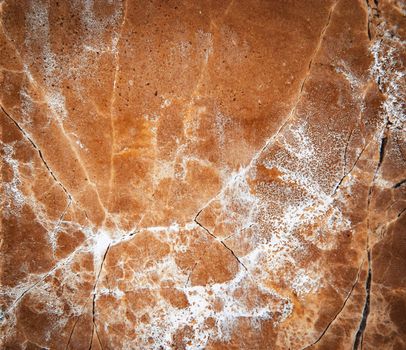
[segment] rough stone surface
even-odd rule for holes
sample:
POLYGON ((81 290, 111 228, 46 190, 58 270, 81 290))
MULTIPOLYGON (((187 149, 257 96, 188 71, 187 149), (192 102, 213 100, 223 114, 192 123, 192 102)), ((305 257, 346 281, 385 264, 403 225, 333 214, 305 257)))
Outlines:
POLYGON ((245 0, 215 1, 1 0, 0 4, 1 198, 1 253, 0 336, 2 349, 370 349, 406 349, 406 195, 405 38, 406 34, 405 3, 394 0, 245 0))

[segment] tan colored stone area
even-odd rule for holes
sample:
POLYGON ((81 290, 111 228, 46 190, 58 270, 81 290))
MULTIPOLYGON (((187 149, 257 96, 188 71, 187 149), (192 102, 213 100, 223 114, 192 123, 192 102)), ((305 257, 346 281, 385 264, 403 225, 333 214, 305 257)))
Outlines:
POLYGON ((44 0, 0 0, 1 199, 1 253, 0 336, 2 349, 356 349, 406 349, 406 223, 405 10, 405 2, 394 0, 233 0, 229 1, 44 0))

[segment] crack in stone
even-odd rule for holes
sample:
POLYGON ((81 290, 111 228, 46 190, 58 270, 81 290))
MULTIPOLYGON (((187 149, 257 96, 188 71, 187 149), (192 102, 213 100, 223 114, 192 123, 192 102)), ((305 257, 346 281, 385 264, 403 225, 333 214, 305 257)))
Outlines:
MULTIPOLYGON (((27 288, 20 296, 16 298, 16 299, 5 313, 10 313, 14 309, 24 296, 37 286, 37 285, 43 281, 54 272, 58 269, 62 268, 70 262, 71 262, 74 255, 82 251, 86 251, 85 247, 87 243, 97 236, 93 236, 89 237, 64 259, 60 260, 47 272, 41 275, 40 279, 27 288)), ((120 239, 112 240, 109 246, 110 247, 132 239, 134 235, 138 232, 134 230, 125 235, 123 235, 120 239)))
MULTIPOLYGON (((93 337, 96 336, 101 347, 102 347, 96 325, 96 296, 97 286, 103 267, 104 262, 112 242, 107 248, 104 254, 103 259, 95 283, 93 290, 92 307, 92 316, 93 314, 92 323, 93 324, 92 331, 92 336, 89 349, 92 349, 93 337)), ((291 111, 287 119, 272 138, 274 141, 278 135, 289 121, 291 117, 295 115, 296 109, 302 97, 304 86, 309 76, 306 76, 302 82, 295 106, 291 111)), ((352 130, 348 139, 344 152, 344 175, 334 190, 334 194, 343 180, 353 169, 367 146, 362 149, 349 173, 345 176, 347 165, 347 149, 353 130, 352 130)), ((238 262, 246 269, 246 268, 230 248, 221 240, 213 234, 197 220, 197 218, 205 207, 199 211, 194 219, 194 222, 214 238, 218 240, 227 249, 228 249, 238 262)), ((360 269, 358 272, 356 281, 353 285, 342 306, 342 307, 338 313, 330 323, 322 334, 319 339, 321 339, 328 329, 344 308, 354 289, 359 277, 360 269)), ((378 165, 377 172, 382 162, 384 157, 384 150, 387 140, 382 139, 381 143, 380 158, 378 165)), ((372 276, 371 273, 370 252, 368 249, 368 277, 370 281, 369 284, 368 293, 369 293, 372 276)), ((335 6, 339 2, 336 2, 330 12, 326 27, 324 28, 326 31, 330 22, 331 16, 335 6)), ((198 263, 196 262, 191 271, 188 277, 186 284, 187 285, 194 270, 198 263)), ((79 318, 79 316, 74 325, 68 341, 67 348, 79 318)), ((267 144, 260 151, 257 158, 254 157, 255 161, 258 159, 260 154, 268 148, 267 144)), ((372 187, 370 187, 368 195, 368 206, 370 202, 370 196, 372 193, 372 187)), ((312 57, 309 63, 309 71, 310 71, 314 57, 312 57)), ((38 151, 43 162, 47 165, 45 161, 42 157, 40 151, 38 151)), ((320 46, 325 32, 322 31, 322 35, 320 43, 320 46)), ((369 22, 368 24, 368 35, 370 36, 369 22)), ((366 310, 367 300, 365 301, 364 311, 366 310)), ((368 311, 369 313, 369 294, 368 295, 368 311)), ((234 0, 231 0, 229 7, 230 7, 234 0)), ((60 219, 62 219, 65 214, 63 213, 60 219)), ((316 55, 319 49, 319 46, 315 54, 316 55)), ((224 239, 226 240, 231 236, 229 236, 224 239)), ((52 173, 48 167, 48 171, 52 173)), ((54 176, 54 180, 57 181, 57 180, 54 176)), ((365 319, 365 326, 366 324, 366 317, 365 319)), ((251 159, 250 166, 251 165, 252 161, 251 159)), ((362 334, 361 336, 361 342, 362 340, 362 334)), ((69 206, 71 202, 67 205, 69 206)))
POLYGON ((402 209, 397 216, 397 219, 400 218, 401 215, 405 212, 406 212, 406 207, 402 209))
MULTIPOLYGON (((56 119, 58 125, 62 133, 65 137, 69 145, 85 175, 88 182, 93 188, 95 192, 98 199, 100 205, 106 216, 107 211, 102 202, 96 184, 92 181, 90 179, 87 169, 84 165, 81 158, 72 143, 70 138, 66 132, 60 118, 55 111, 51 109, 51 113, 56 119)), ((26 64, 25 64, 20 52, 17 49, 14 44, 14 40, 12 40, 6 32, 4 26, 2 19, 0 22, 3 34, 15 51, 21 64, 24 68, 23 72, 26 76, 28 80, 34 87, 43 97, 43 102, 47 105, 49 110, 47 94, 43 87, 39 85, 37 81, 34 78, 26 64)), ((20 127, 15 120, 11 118, 16 125, 20 128, 20 127)), ((30 138, 30 142, 34 145, 34 144, 30 138)))
MULTIPOLYGON (((80 314, 75 321, 71 331, 69 335, 68 341, 66 345, 65 350, 69 349, 68 348, 73 335, 74 331, 79 320, 82 315, 83 314, 80 314)), ((82 312, 84 308, 87 304, 87 302, 83 307, 81 311, 82 312)))
POLYGON ((295 114, 298 106, 303 94, 304 87, 310 75, 314 60, 318 53, 320 49, 328 28, 330 24, 332 15, 337 5, 340 0, 337 0, 330 9, 328 16, 327 21, 321 32, 319 40, 313 53, 311 56, 308 66, 308 69, 303 80, 302 81, 300 86, 299 93, 291 110, 286 119, 282 124, 277 131, 265 144, 260 151, 255 154, 250 163, 248 167, 251 167, 258 160, 259 156, 273 144, 273 142, 280 133, 291 120, 295 114))
POLYGON ((53 179, 62 189, 65 194, 68 198, 69 201, 73 201, 73 197, 68 191, 64 185, 59 181, 54 173, 48 164, 43 155, 41 150, 32 139, 29 135, 19 124, 5 109, 2 104, 0 107, 3 112, 12 122, 19 130, 23 135, 30 143, 37 152, 42 162, 53 179))
POLYGON ((359 280, 361 269, 364 263, 364 259, 363 259, 358 269, 358 271, 355 280, 350 289, 340 308, 333 318, 328 324, 326 327, 320 335, 314 342, 307 346, 301 350, 305 350, 313 346, 319 342, 327 332, 330 327, 335 321, 337 319, 344 309, 354 290, 359 280))
MULTIPOLYGON (((330 24, 332 15, 337 5, 340 0, 337 0, 330 9, 326 23, 321 32, 318 42, 309 62, 308 69, 302 82, 300 86, 299 92, 294 104, 290 112, 285 120, 276 132, 276 133, 269 138, 259 152, 256 152, 247 166, 243 170, 241 176, 246 176, 248 171, 257 161, 262 153, 266 151, 270 147, 281 132, 294 116, 298 105, 302 97, 305 84, 308 79, 315 58, 320 49, 326 33, 328 28, 330 24)), ((228 187, 229 183, 227 183, 223 188, 200 209, 194 218, 194 222, 200 226, 207 233, 211 236, 219 241, 234 257, 241 266, 247 271, 248 271, 247 267, 245 266, 235 254, 233 250, 228 247, 224 242, 225 241, 220 240, 198 221, 198 217, 204 209, 224 191, 228 187)))
POLYGON ((367 321, 368 316, 370 311, 370 296, 372 276, 371 265, 371 255, 370 250, 367 251, 368 263, 368 274, 365 287, 366 293, 365 303, 364 305, 361 322, 360 323, 358 331, 357 331, 353 347, 353 350, 358 350, 358 349, 361 344, 361 349, 362 347, 363 335, 366 327, 367 321))
MULTIPOLYGON (((375 171, 373 182, 375 182, 377 174, 380 168, 384 158, 385 154, 385 150, 388 140, 388 138, 385 134, 388 129, 389 124, 389 120, 386 120, 385 125, 383 128, 384 129, 380 132, 383 132, 384 136, 381 137, 381 141, 379 151, 379 159, 378 164, 375 171)), ((332 194, 335 195, 346 177, 348 177, 355 167, 366 148, 368 147, 371 141, 367 142, 369 143, 366 143, 358 155, 354 163, 351 168, 347 173, 343 175, 335 187, 332 194)), ((348 142, 345 149, 345 155, 347 152, 348 142)), ((372 191, 372 188, 370 188, 370 191, 372 191)))
POLYGON ((104 253, 100 266, 99 270, 96 276, 95 282, 93 288, 92 295, 93 293, 92 302, 92 331, 90 343, 89 348, 89 350, 91 350, 92 347, 94 334, 96 334, 96 336, 99 342, 102 349, 103 349, 103 347, 100 341, 100 340, 97 329, 96 320, 96 306, 97 288, 100 277, 106 258, 111 246, 111 242, 107 247, 104 253))
POLYGON ((373 38, 373 34, 371 30, 373 28, 374 24, 374 20, 380 18, 379 8, 379 1, 377 0, 373 0, 373 4, 370 4, 371 0, 365 0, 366 5, 367 19, 367 32, 368 38, 371 42, 373 38))
POLYGON ((371 8, 369 4, 369 0, 365 0, 367 9, 367 32, 368 38, 371 42, 372 39, 371 32, 371 8))
MULTIPOLYGON (((330 9, 326 23, 323 28, 320 35, 318 42, 314 51, 309 60, 308 68, 302 81, 300 85, 299 92, 294 103, 292 108, 285 119, 275 133, 267 140, 262 148, 257 152, 253 156, 248 164, 241 170, 241 174, 238 176, 246 176, 249 170, 258 160, 261 154, 265 151, 271 146, 282 131, 285 127, 291 120, 295 114, 298 105, 303 95, 304 87, 310 75, 310 72, 313 65, 314 59, 317 55, 320 49, 326 33, 331 21, 332 15, 336 7, 340 0, 337 0, 330 9)), ((227 189, 230 184, 229 180, 220 190, 217 194, 208 201, 197 214, 196 217, 213 201, 217 198, 227 189)))
POLYGON ((247 271, 248 271, 247 267, 244 265, 234 252, 234 251, 225 244, 223 240, 220 241, 220 242, 226 249, 230 251, 230 252, 241 266, 247 271))
POLYGON ((30 292, 33 289, 40 283, 42 282, 49 276, 58 269, 63 267, 71 261, 74 255, 84 249, 85 244, 92 238, 90 238, 84 242, 76 249, 64 259, 60 260, 56 265, 47 272, 42 275, 37 282, 34 283, 21 293, 11 305, 8 310, 5 311, 5 313, 9 313, 13 310, 26 294, 30 292))
MULTIPOLYGON (((346 160, 349 142, 352 135, 354 131, 354 128, 350 134, 349 138, 348 138, 344 153, 344 173, 338 182, 334 189, 332 194, 335 195, 345 178, 348 177, 358 162, 361 156, 370 143, 370 141, 365 144, 351 168, 348 172, 345 172, 347 164, 346 160)), ((367 7, 368 21, 368 32, 369 38, 371 41, 370 32, 370 18, 372 15, 371 8, 368 0, 366 0, 367 7)), ((379 167, 382 162, 384 154, 384 149, 386 145, 386 138, 381 144, 379 167)), ((379 91, 382 92, 381 81, 379 76, 376 82, 378 86, 379 91)), ((364 99, 365 99, 365 95, 367 88, 368 90, 369 82, 366 88, 363 92, 364 99)), ((379 13, 377 8, 372 9, 376 11, 376 16, 379 17, 379 13)), ((390 122, 387 119, 385 127, 386 128, 390 122)), ((377 3, 374 4, 377 7, 377 3)))
MULTIPOLYGON (((384 159, 386 146, 388 141, 388 137, 387 135, 391 122, 388 117, 386 117, 385 124, 382 131, 383 135, 381 137, 381 141, 379 151, 379 159, 378 164, 375 171, 373 182, 374 183, 378 172, 381 166, 384 159)), ((334 196, 345 178, 349 175, 354 168, 362 154, 370 142, 368 142, 363 148, 354 164, 348 173, 343 176, 338 183, 333 191, 334 196)), ((380 92, 383 93, 383 89, 381 80, 379 75, 376 79, 376 83, 380 92)), ((377 15, 379 18, 379 13, 376 7, 377 15)), ((347 151, 348 143, 347 143, 345 152, 347 151)), ((395 184, 394 188, 398 188, 396 186, 398 184, 395 184)), ((369 7, 368 0, 366 1, 369 7)), ((402 185, 402 182, 398 185, 402 185)), ((371 187, 369 191, 372 191, 371 187)), ((377 3, 376 4, 377 7, 377 3)))
POLYGON ((248 271, 247 267, 244 265, 231 248, 229 248, 223 240, 221 240, 216 236, 212 233, 204 226, 197 220, 197 218, 204 208, 197 213, 197 214, 194 219, 194 222, 199 226, 208 234, 223 245, 231 254, 242 267, 247 271, 248 271))
POLYGON ((200 210, 197 214, 194 219, 194 222, 199 226, 207 233, 215 239, 217 239, 217 237, 213 234, 204 226, 200 223, 197 219, 200 214, 204 209, 204 208, 200 210))
POLYGON ((365 148, 366 147, 363 148, 357 157, 357 158, 350 170, 349 169, 348 173, 346 172, 347 166, 347 157, 348 147, 355 128, 353 128, 350 133, 348 138, 346 144, 344 151, 343 160, 344 161, 343 174, 342 176, 335 187, 332 194, 334 196, 344 180, 351 172, 354 168, 362 154, 365 148))
POLYGON ((369 238, 371 229, 370 226, 370 208, 374 185, 380 168, 384 159, 385 153, 385 149, 388 139, 386 135, 387 130, 388 126, 388 121, 387 119, 382 131, 381 142, 379 148, 379 157, 371 184, 368 191, 367 206, 367 231, 366 248, 368 263, 368 274, 365 286, 366 293, 364 306, 360 323, 355 338, 353 346, 353 350, 358 350, 360 346, 362 350, 363 337, 365 329, 366 329, 367 321, 370 311, 370 297, 372 277, 371 251, 369 238))
POLYGON ((347 167, 347 155, 348 149, 351 139, 352 136, 355 129, 356 128, 353 128, 350 133, 347 140, 345 148, 343 157, 344 165, 344 170, 343 168, 344 174, 345 174, 347 167))
POLYGON ((356 166, 362 155, 368 146, 370 142, 368 142, 361 150, 352 166, 351 167, 348 172, 345 173, 341 178, 335 187, 332 193, 333 196, 336 195, 336 194, 344 180, 350 175, 356 166))
POLYGON ((379 162, 377 167, 377 171, 378 171, 382 164, 385 154, 385 150, 387 143, 388 139, 385 135, 383 138, 382 136, 379 152, 379 162))
MULTIPOLYGON (((385 156, 385 149, 388 141, 388 137, 387 134, 389 125, 389 121, 387 118, 384 126, 381 132, 381 141, 379 147, 379 159, 377 165, 375 169, 374 174, 368 193, 368 200, 367 205, 369 210, 370 203, 373 189, 375 182, 382 164, 385 156)), ((369 230, 369 225, 368 228, 369 230)))
POLYGON ((98 342, 100 346, 101 350, 104 350, 104 348, 101 341, 98 330, 96 329, 98 328, 95 328, 95 332, 98 342))
MULTIPOLYGON (((363 335, 366 327, 368 316, 370 312, 370 296, 372 277, 371 254, 369 244, 369 233, 370 229, 369 224, 369 215, 368 213, 367 222, 367 249, 368 273, 365 286, 366 294, 362 317, 359 327, 354 340, 353 350, 358 350, 359 346, 362 348, 363 335)), ((369 214, 373 186, 385 156, 385 150, 388 140, 386 133, 390 122, 387 119, 382 131, 382 135, 379 150, 379 159, 375 170, 373 179, 368 191, 367 209, 369 214)), ((319 342, 325 334, 331 325, 343 310, 353 291, 359 279, 360 271, 364 261, 363 261, 358 271, 357 278, 338 313, 328 325, 316 341, 303 349, 304 350, 309 348, 319 342)), ((340 179, 333 192, 334 196, 343 181, 352 171, 355 167, 363 153, 370 143, 369 141, 360 152, 351 169, 340 179)), ((344 154, 346 158, 348 143, 350 138, 354 130, 352 130, 348 139, 344 154)), ((406 180, 399 182, 399 186, 406 180)))

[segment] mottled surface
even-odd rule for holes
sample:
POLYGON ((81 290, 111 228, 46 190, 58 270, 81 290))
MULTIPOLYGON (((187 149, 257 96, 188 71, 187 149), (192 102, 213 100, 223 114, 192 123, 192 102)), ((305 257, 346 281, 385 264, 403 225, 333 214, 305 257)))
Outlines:
POLYGON ((406 204, 405 29, 405 3, 394 0, 328 0, 284 1, 247 0, 213 1, 4 0, 0 2, 0 72, 2 185, 0 331, 1 349, 346 349, 406 349, 406 204))

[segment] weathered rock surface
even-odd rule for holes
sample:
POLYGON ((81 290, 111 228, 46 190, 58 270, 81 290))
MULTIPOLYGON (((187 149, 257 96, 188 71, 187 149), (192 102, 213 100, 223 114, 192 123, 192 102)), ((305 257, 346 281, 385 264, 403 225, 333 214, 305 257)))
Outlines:
POLYGON ((212 1, 0 0, 0 76, 2 181, 0 335, 3 349, 406 349, 406 238, 405 29, 405 3, 394 0, 332 0, 278 1, 252 0, 212 1))

